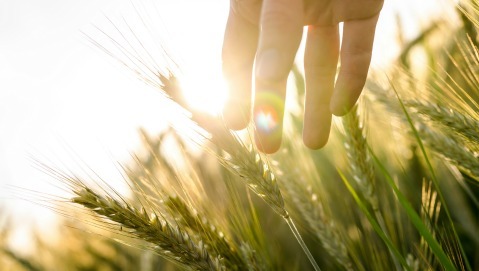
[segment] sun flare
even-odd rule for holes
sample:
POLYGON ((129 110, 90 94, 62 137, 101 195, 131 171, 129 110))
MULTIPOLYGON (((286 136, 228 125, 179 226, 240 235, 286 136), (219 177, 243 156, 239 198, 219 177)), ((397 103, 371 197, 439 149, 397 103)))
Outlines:
POLYGON ((220 114, 223 108, 227 98, 227 91, 226 84, 222 76, 207 76, 200 74, 193 76, 189 76, 182 78, 181 83, 183 93, 189 105, 196 109, 215 115, 220 114))

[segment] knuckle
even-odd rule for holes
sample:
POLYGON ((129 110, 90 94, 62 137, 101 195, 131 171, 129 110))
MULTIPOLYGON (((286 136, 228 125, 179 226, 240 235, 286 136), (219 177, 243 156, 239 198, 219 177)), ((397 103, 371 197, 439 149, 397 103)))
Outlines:
POLYGON ((243 18, 248 21, 254 24, 257 24, 259 20, 261 9, 262 4, 262 0, 230 0, 230 12, 231 12, 238 16, 243 18))

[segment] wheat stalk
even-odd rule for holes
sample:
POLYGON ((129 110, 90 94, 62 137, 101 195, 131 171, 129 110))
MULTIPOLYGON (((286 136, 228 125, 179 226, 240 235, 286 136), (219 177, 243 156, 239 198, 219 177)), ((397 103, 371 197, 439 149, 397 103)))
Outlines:
POLYGON ((295 207, 299 212, 301 216, 307 223, 310 228, 320 241, 326 252, 330 255, 347 270, 353 270, 351 261, 348 255, 348 252, 339 228, 333 220, 327 218, 320 203, 317 195, 312 191, 311 187, 305 190, 304 186, 294 182, 286 182, 285 184, 293 202, 295 207))
POLYGON ((102 196, 87 187, 82 187, 73 192, 77 195, 71 199, 72 202, 83 206, 100 216, 117 223, 125 231, 130 235, 139 239, 151 243, 155 252, 166 258, 174 261, 195 270, 224 270, 219 256, 215 258, 211 257, 202 241, 196 242, 183 230, 180 227, 172 225, 164 219, 160 218, 154 213, 150 216, 143 207, 140 211, 126 203, 123 204, 109 196, 102 196))

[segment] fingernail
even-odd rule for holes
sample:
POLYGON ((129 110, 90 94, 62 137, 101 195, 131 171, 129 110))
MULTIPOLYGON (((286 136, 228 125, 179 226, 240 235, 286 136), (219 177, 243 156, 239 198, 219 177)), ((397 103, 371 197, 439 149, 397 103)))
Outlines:
POLYGON ((257 60, 255 74, 257 79, 268 81, 273 81, 281 78, 281 69, 282 61, 281 56, 278 50, 274 49, 267 49, 259 54, 257 60))

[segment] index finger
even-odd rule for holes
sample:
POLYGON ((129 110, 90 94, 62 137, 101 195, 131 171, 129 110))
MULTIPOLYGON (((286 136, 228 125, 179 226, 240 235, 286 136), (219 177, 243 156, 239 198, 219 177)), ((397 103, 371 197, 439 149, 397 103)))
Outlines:
POLYGON ((228 84, 228 99, 224 107, 223 114, 226 123, 228 127, 235 130, 239 130, 246 127, 250 119, 252 87, 252 74, 254 59, 257 47, 259 31, 259 27, 242 16, 239 11, 234 10, 234 2, 231 6, 224 37, 222 56, 223 73, 227 80, 228 84))
POLYGON ((282 128, 287 78, 293 64, 296 53, 300 43, 303 29, 303 0, 265 0, 263 3, 260 24, 261 28, 255 66, 255 102, 254 106, 255 138, 258 148, 265 153, 272 153, 278 150, 281 143, 282 135, 282 128))

